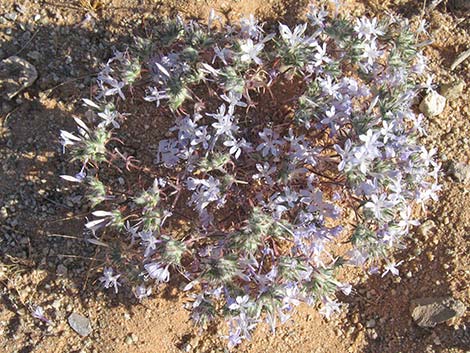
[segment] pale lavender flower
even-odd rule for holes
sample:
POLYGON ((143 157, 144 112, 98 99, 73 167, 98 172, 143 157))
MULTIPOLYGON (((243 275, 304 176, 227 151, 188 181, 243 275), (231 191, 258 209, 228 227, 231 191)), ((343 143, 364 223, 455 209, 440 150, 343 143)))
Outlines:
POLYGON ((411 206, 407 205, 405 208, 400 211, 400 220, 398 224, 398 226, 402 228, 405 232, 409 232, 408 231, 411 226, 416 226, 420 225, 420 221, 411 218, 412 216, 412 210, 411 206))
POLYGON ((80 142, 81 142, 84 140, 80 137, 78 137, 64 130, 61 130, 60 133, 61 143, 63 147, 63 153, 65 153, 65 147, 68 146, 73 146, 80 142))
POLYGON ((81 183, 85 180, 86 176, 86 173, 84 169, 81 170, 81 171, 73 176, 67 175, 60 175, 61 178, 68 181, 74 182, 81 183))
POLYGON ((211 116, 218 121, 211 125, 216 129, 216 135, 225 135, 232 136, 232 133, 239 128, 233 123, 233 117, 230 113, 226 114, 226 105, 222 104, 219 108, 217 113, 209 114, 206 115, 211 116))
POLYGON ((148 93, 145 97, 144 95, 144 100, 150 102, 156 102, 156 106, 159 107, 160 105, 160 101, 163 99, 168 99, 169 97, 167 93, 167 90, 159 90, 158 88, 154 87, 150 87, 148 93))
POLYGON ((360 140, 365 144, 363 145, 367 152, 370 157, 371 158, 380 157, 380 153, 379 149, 383 144, 379 141, 380 133, 372 130, 368 130, 367 133, 359 136, 359 140, 360 140))
POLYGON ((108 127, 106 126, 111 125, 115 128, 120 128, 120 124, 116 120, 119 116, 119 115, 116 110, 111 110, 109 106, 105 106, 104 110, 96 114, 103 120, 103 121, 98 124, 98 127, 108 127))
POLYGON ((169 265, 164 266, 163 264, 155 262, 145 264, 144 267, 147 272, 149 277, 156 280, 159 283, 168 282, 170 278, 169 265))
POLYGON ((270 166, 269 162, 264 162, 263 164, 256 163, 256 169, 260 172, 258 173, 253 175, 253 179, 265 179, 265 180, 268 185, 272 185, 273 184, 273 180, 270 176, 276 171, 276 167, 274 166, 270 166))
POLYGON ((118 94, 125 101, 125 97, 121 89, 125 86, 125 82, 121 82, 108 75, 104 75, 106 76, 100 76, 98 77, 99 81, 97 82, 101 82, 101 86, 103 90, 103 95, 106 96, 110 96, 118 94), (107 88, 102 84, 105 84, 111 88, 107 88))
POLYGON ((91 230, 93 233, 100 229, 109 225, 114 221, 115 215, 113 212, 98 210, 91 213, 96 217, 101 217, 97 219, 92 221, 87 222, 85 225, 86 228, 91 230))
POLYGON ((204 149, 208 149, 209 147, 209 143, 212 137, 209 133, 208 131, 208 127, 206 126, 201 126, 195 130, 195 138, 191 140, 191 144, 192 146, 196 146, 200 144, 202 144, 202 145, 204 149))
POLYGON ((403 260, 402 260, 397 263, 393 262, 389 262, 385 265, 384 266, 385 271, 382 273, 381 277, 383 277, 389 272, 396 276, 400 275, 399 274, 399 270, 397 268, 402 262, 403 264, 403 260))
POLYGON ((336 121, 335 120, 335 114, 336 114, 335 110, 335 106, 331 106, 329 110, 328 108, 325 112, 325 118, 321 120, 321 123, 327 125, 331 125, 331 126, 335 125, 336 121))
POLYGON ((258 25, 258 21, 254 16, 253 14, 250 14, 248 18, 244 18, 240 20, 241 34, 256 39, 258 39, 261 35, 263 33, 262 26, 258 25))
POLYGON ((369 42, 364 44, 364 51, 361 57, 367 59, 367 64, 372 65, 376 60, 378 58, 383 54, 383 51, 379 50, 377 47, 377 43, 373 40, 369 42))
POLYGON ((364 207, 371 210, 377 220, 383 220, 384 218, 388 218, 386 212, 396 205, 396 202, 387 199, 388 195, 385 193, 378 195, 372 194, 369 202, 365 203, 364 207))
POLYGON ((333 82, 333 77, 329 75, 327 75, 325 79, 321 78, 322 77, 318 78, 318 82, 321 89, 324 94, 329 96, 336 97, 338 96, 338 91, 341 85, 333 82))
POLYGON ((319 311, 319 313, 328 319, 336 312, 340 312, 341 308, 341 304, 336 301, 325 297, 322 301, 323 301, 323 306, 319 311))
POLYGON ((251 150, 251 145, 243 138, 239 140, 234 139, 228 140, 223 143, 225 146, 230 147, 229 153, 234 156, 236 160, 240 157, 242 150, 243 149, 247 150, 251 150))
POLYGON ((221 49, 216 45, 214 47, 214 52, 215 54, 212 60, 212 64, 214 64, 216 58, 219 58, 222 62, 224 65, 228 65, 227 59, 233 54, 229 48, 225 48, 225 47, 221 49))
POLYGON ((302 25, 297 25, 292 32, 289 27, 281 23, 279 25, 279 32, 281 36, 285 43, 289 44, 291 47, 295 47, 301 44, 307 46, 313 45, 316 42, 311 38, 304 38, 303 35, 308 27, 306 23, 302 25))
POLYGON ((328 12, 323 9, 319 9, 315 6, 314 5, 310 5, 309 7, 309 11, 307 15, 307 17, 312 25, 315 26, 322 28, 325 26, 324 22, 328 15, 328 12))
POLYGON ((423 74, 426 68, 426 62, 427 60, 425 56, 420 53, 419 52, 416 56, 415 63, 411 68, 412 72, 417 73, 415 74, 421 75, 423 74))
POLYGON ((48 319, 46 318, 44 310, 41 306, 36 306, 34 310, 32 312, 32 316, 37 319, 47 324, 51 324, 52 322, 48 319))
POLYGON ((229 103, 229 113, 233 115, 233 111, 236 106, 243 107, 247 107, 247 104, 241 101, 242 95, 242 94, 237 92, 231 91, 229 91, 228 94, 224 94, 220 96, 223 100, 229 103))
POLYGON ((359 170, 364 174, 368 174, 368 169, 370 165, 371 160, 371 156, 369 152, 365 146, 360 146, 358 147, 353 149, 353 154, 354 158, 350 161, 356 166, 359 166, 359 170))
POLYGON ((367 40, 371 40, 371 39, 384 34, 382 30, 378 28, 377 24, 377 20, 378 19, 374 18, 371 20, 365 17, 360 18, 362 19, 357 19, 356 22, 354 29, 357 34, 359 39, 364 38, 367 40))
POLYGON ((344 149, 337 145, 334 145, 334 148, 341 158, 341 162, 338 165, 338 171, 341 171, 345 169, 346 164, 349 160, 352 146, 352 141, 348 138, 345 143, 344 149))
POLYGON ((152 292, 152 288, 150 287, 146 287, 142 284, 135 288, 134 294, 139 301, 141 301, 146 298, 150 296, 152 292))
POLYGON ((113 269, 109 267, 105 267, 103 271, 103 275, 98 279, 104 284, 102 285, 106 288, 114 287, 116 294, 118 291, 118 286, 122 285, 118 282, 119 277, 121 276, 120 274, 114 275, 112 274, 114 273, 113 269))
POLYGON ((321 44, 323 45, 316 44, 316 47, 317 51, 314 55, 313 59, 316 61, 312 64, 316 67, 320 67, 331 62, 332 61, 327 55, 326 47, 326 43, 321 44))
POLYGON ((243 295, 245 296, 237 296, 234 302, 233 302, 228 306, 229 310, 242 310, 242 309, 250 307, 250 297, 247 295, 243 295))
POLYGON ((252 39, 248 39, 244 41, 243 41, 241 45, 240 46, 241 53, 240 60, 243 62, 251 63, 253 60, 256 64, 261 65, 262 61, 258 56, 264 48, 264 44, 262 43, 254 44, 253 40, 252 39))
POLYGON ((264 128, 263 131, 257 134, 262 138, 263 142, 258 145, 256 149, 257 151, 261 151, 263 157, 267 157, 269 153, 275 157, 279 155, 279 148, 283 145, 283 141, 279 140, 279 135, 272 130, 268 128, 264 128))
POLYGON ((419 22, 418 26, 416 30, 417 33, 419 34, 423 33, 422 34, 428 35, 427 28, 426 30, 427 24, 426 19, 421 19, 419 22))
POLYGON ((200 72, 201 72, 207 75, 212 75, 212 77, 217 78, 220 74, 220 70, 216 69, 210 65, 206 63, 201 63, 200 66, 200 72))
POLYGON ((277 197, 277 201, 281 203, 287 203, 287 204, 290 208, 294 207, 299 197, 298 193, 292 190, 288 187, 284 187, 283 192, 282 194, 277 197))
POLYGON ((180 151, 178 147, 178 142, 174 140, 167 140, 163 139, 165 140, 160 140, 158 147, 158 151, 156 161, 157 164, 162 162, 168 169, 174 166, 178 163, 180 159, 178 155, 180 151))
POLYGON ((139 235, 142 241, 141 243, 145 248, 144 257, 146 258, 154 253, 158 244, 160 241, 154 236, 152 232, 148 231, 144 232, 140 232, 139 235))
POLYGON ((435 163, 434 159, 435 153, 436 155, 437 149, 435 148, 433 148, 428 151, 424 146, 421 146, 421 151, 420 156, 422 161, 426 167, 430 165, 435 163))

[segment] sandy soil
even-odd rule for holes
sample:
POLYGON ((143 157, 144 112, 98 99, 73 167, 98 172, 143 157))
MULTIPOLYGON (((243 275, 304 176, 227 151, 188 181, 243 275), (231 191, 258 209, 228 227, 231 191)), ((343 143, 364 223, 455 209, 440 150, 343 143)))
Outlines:
MULTIPOLYGON (((81 242, 83 219, 88 210, 81 207, 80 191, 62 183, 57 176, 67 172, 67 163, 58 144, 59 130, 73 128, 72 115, 84 113, 79 100, 86 95, 100 64, 111 55, 112 50, 132 41, 131 34, 142 34, 162 17, 178 13, 187 18, 205 19, 211 7, 224 14, 229 21, 252 13, 273 26, 278 20, 293 24, 302 16, 308 2, 303 0, 261 0, 243 1, 180 0, 24 1, 4 0, 0 5, 0 59, 15 55, 26 58, 38 69, 39 79, 12 102, 0 97, 0 346, 0 352, 94 352, 98 353, 224 352, 224 343, 218 336, 221 326, 203 333, 191 325, 177 282, 161 288, 150 299, 139 305, 125 289, 117 295, 102 291, 96 280, 100 261, 95 259, 95 249, 81 242), (92 333, 83 339, 66 322, 71 312, 79 312, 91 321, 92 333), (54 325, 46 325, 31 316, 31 309, 40 304, 54 325), (91 20, 85 20, 87 13, 92 14, 91 20)), ((423 2, 411 0, 386 1, 347 1, 343 10, 351 13, 385 16, 387 11, 401 14, 413 22, 423 17, 429 22, 428 31, 433 42, 426 50, 435 83, 440 86, 456 80, 462 80, 467 86, 448 101, 444 113, 427 121, 430 135, 425 140, 428 147, 437 147, 444 166, 442 199, 433 205, 422 220, 434 222, 430 230, 419 229, 406 250, 396 256, 407 261, 400 267, 401 278, 379 278, 347 273, 342 276, 355 279, 355 293, 344 300, 348 305, 344 313, 328 322, 321 318, 315 308, 301 307, 292 320, 278 330, 274 337, 264 325, 258 328, 251 342, 245 343, 234 351, 251 353, 272 352, 365 352, 375 353, 470 352, 469 314, 431 329, 418 328, 409 314, 409 303, 414 298, 449 295, 461 300, 470 308, 470 246, 470 180, 459 181, 452 177, 451 166, 456 162, 470 163, 470 88, 470 59, 451 71, 450 66, 458 55, 470 47, 470 14, 444 3, 422 12, 423 2)))

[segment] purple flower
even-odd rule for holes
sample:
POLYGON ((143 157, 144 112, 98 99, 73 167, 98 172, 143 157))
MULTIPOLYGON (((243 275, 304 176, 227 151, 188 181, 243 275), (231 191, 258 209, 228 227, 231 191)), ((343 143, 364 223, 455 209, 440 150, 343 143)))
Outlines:
POLYGON ((340 312, 341 304, 336 301, 337 300, 332 300, 328 298, 324 298, 322 299, 323 303, 323 307, 319 310, 319 313, 326 317, 328 319, 336 312, 340 312))
POLYGON ((378 220, 383 220, 389 217, 386 212, 396 205, 396 202, 389 200, 387 200, 388 196, 386 193, 383 193, 379 195, 374 194, 370 196, 371 198, 369 202, 365 203, 364 207, 372 211, 373 215, 378 220))
POLYGON ((349 160, 352 146, 352 143, 350 139, 347 139, 344 146, 344 149, 337 145, 334 145, 334 148, 341 158, 341 162, 338 165, 338 171, 341 171, 345 169, 346 164, 349 160))
POLYGON ((252 149, 250 144, 243 138, 239 140, 234 139, 232 140, 228 140, 223 143, 225 146, 230 147, 229 153, 233 155, 234 155, 235 159, 237 159, 241 156, 242 149, 248 150, 248 151, 252 149))
POLYGON ((98 279, 104 284, 102 285, 106 288, 114 287, 116 294, 118 291, 118 286, 122 285, 118 282, 119 276, 120 278, 121 274, 113 275, 113 269, 108 267, 105 267, 103 271, 103 275, 98 279))
POLYGON ((269 153, 275 157, 279 155, 279 149, 284 143, 283 141, 278 139, 279 135, 272 130, 268 128, 264 128, 263 131, 257 134, 262 138, 263 142, 258 145, 256 149, 257 151, 261 151, 263 157, 267 157, 269 153))
POLYGON ((168 269, 169 265, 164 266, 160 263, 153 262, 151 263, 145 264, 144 267, 147 272, 149 277, 156 280, 159 283, 168 282, 170 278, 170 274, 168 269))
POLYGON ((254 16, 253 14, 250 14, 248 18, 244 18, 240 20, 241 34, 256 39, 258 39, 261 35, 263 33, 262 26, 258 25, 258 21, 254 16))
POLYGON ((397 263, 392 262, 388 262, 384 267, 385 271, 382 273, 381 277, 383 277, 389 272, 390 272, 394 275, 397 276, 399 275, 399 271, 397 268, 402 262, 403 264, 403 260, 402 260, 397 263))
POLYGON ((256 169, 260 172, 258 173, 253 175, 253 179, 265 179, 265 180, 268 185, 272 185, 274 183, 272 178, 271 177, 272 174, 276 172, 276 167, 274 166, 271 167, 269 163, 267 162, 262 163, 264 164, 256 164, 256 169))
POLYGON ((239 128, 233 124, 233 117, 230 113, 226 114, 226 105, 222 104, 219 108, 217 113, 213 114, 208 114, 206 115, 211 116, 218 121, 211 125, 216 129, 216 135, 225 135, 232 136, 232 132, 236 131, 239 128))
POLYGON ((47 324, 51 324, 52 322, 48 319, 46 318, 44 310, 41 306, 36 306, 34 310, 32 311, 32 315, 33 317, 38 319, 47 324))
POLYGON ((152 291, 152 288, 148 287, 146 287, 143 285, 138 285, 140 286, 136 287, 134 293, 136 297, 139 301, 141 301, 151 295, 152 291))
POLYGON ((155 87, 151 87, 150 89, 149 87, 149 93, 144 98, 145 101, 152 102, 156 102, 156 106, 159 107, 161 99, 168 99, 169 97, 167 93, 167 90, 159 90, 155 87))

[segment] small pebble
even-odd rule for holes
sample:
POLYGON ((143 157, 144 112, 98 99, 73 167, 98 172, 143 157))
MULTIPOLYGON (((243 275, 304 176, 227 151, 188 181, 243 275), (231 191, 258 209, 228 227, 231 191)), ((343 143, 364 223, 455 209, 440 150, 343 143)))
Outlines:
POLYGON ((6 20, 15 21, 17 18, 18 14, 15 12, 10 12, 12 13, 8 13, 4 15, 4 18, 8 19, 6 20))
POLYGON ((421 102, 419 106, 420 111, 428 117, 436 116, 442 113, 445 107, 446 103, 446 98, 435 91, 432 91, 426 95, 426 96, 421 102))
POLYGON ((366 328, 374 328, 376 325, 376 321, 375 319, 371 319, 367 321, 366 324, 366 328))
POLYGON ((77 313, 72 313, 68 318, 68 322, 71 328, 77 333, 81 336, 83 337, 87 336, 92 332, 91 323, 89 319, 77 313))

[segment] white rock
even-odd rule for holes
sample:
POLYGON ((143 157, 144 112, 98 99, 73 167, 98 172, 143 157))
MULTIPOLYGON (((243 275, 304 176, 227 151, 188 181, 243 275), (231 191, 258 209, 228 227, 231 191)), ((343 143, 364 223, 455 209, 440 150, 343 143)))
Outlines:
POLYGON ((81 336, 84 337, 89 335, 92 331, 92 329, 91 324, 89 319, 79 314, 74 312, 68 318, 68 322, 72 329, 76 332, 81 336))
POLYGON ((444 110, 446 102, 446 98, 435 91, 431 91, 421 102, 419 106, 420 111, 428 117, 439 115, 444 110))

